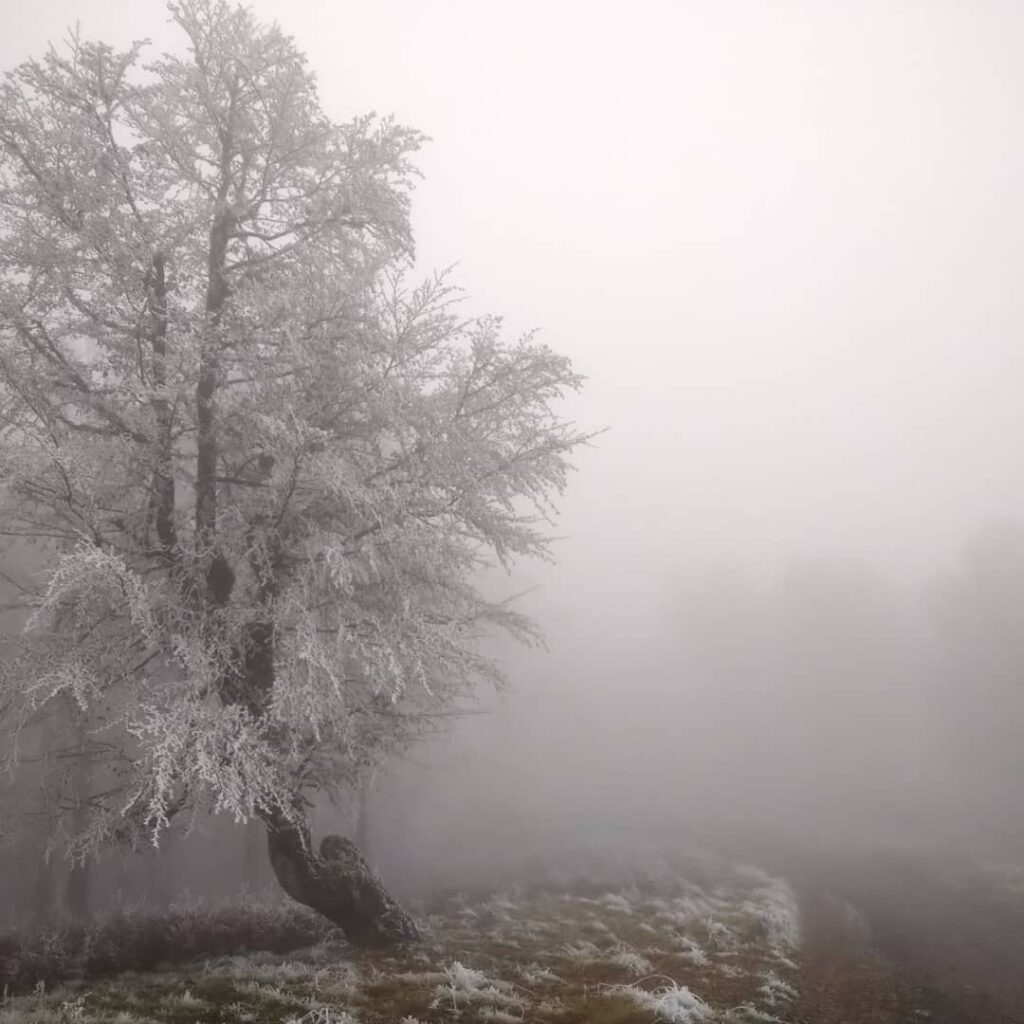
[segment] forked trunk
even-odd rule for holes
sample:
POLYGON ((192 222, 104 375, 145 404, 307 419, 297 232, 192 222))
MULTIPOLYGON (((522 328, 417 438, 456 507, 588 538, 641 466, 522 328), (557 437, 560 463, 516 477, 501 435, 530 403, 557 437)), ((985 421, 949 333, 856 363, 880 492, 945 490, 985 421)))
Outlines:
POLYGON ((303 824, 291 824, 275 813, 264 816, 268 832, 268 845, 271 864, 278 881, 289 896, 320 913, 339 926, 353 944, 378 947, 418 941, 419 933, 414 921, 385 890, 382 883, 350 840, 331 834, 322 840, 318 855, 312 848, 307 827, 303 824))

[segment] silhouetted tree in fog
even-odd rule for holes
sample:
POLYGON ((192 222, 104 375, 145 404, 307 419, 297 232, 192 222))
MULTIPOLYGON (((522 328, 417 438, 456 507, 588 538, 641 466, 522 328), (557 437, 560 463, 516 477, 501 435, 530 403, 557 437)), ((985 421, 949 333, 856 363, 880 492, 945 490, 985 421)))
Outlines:
POLYGON ((914 803, 920 762, 921 633, 912 602, 866 568, 821 560, 794 563, 772 580, 725 569, 693 574, 680 588, 673 613, 678 626, 678 690, 668 698, 677 702, 664 735, 679 748, 678 760, 691 768, 679 784, 709 794, 707 814, 729 827, 842 839, 901 820, 914 803))
POLYGON ((937 649, 935 699, 940 711, 942 759, 949 777, 949 794, 960 802, 960 816, 995 826, 997 838, 1024 842, 1024 744, 1020 741, 1024 730, 1024 528, 1015 523, 998 523, 980 532, 965 548, 958 564, 935 584, 932 593, 932 609, 937 649))

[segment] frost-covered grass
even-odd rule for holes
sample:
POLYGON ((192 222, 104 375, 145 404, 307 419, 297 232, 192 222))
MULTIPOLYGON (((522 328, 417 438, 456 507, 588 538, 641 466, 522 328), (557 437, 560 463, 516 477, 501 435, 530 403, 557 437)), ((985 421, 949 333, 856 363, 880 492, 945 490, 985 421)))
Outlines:
POLYGON ((692 876, 669 876, 603 886, 591 883, 564 892, 514 891, 484 898, 455 895, 440 901, 422 921, 426 940, 420 946, 390 954, 353 951, 331 933, 292 953, 197 955, 188 963, 98 980, 77 980, 53 989, 45 980, 33 991, 7 998, 0 1007, 0 1024, 80 1024, 162 1022, 178 1024, 433 1024, 457 1019, 461 1024, 543 1022, 554 1024, 630 1024, 783 1021, 797 994, 800 924, 793 895, 786 884, 754 870, 717 868, 692 876))

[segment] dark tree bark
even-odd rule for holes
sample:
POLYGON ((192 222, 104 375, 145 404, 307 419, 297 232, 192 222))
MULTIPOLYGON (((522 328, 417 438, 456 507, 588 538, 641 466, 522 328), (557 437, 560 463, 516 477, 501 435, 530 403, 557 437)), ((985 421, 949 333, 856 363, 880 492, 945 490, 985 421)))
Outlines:
POLYGON ((270 863, 281 886, 293 899, 317 911, 339 926, 352 943, 360 946, 379 947, 418 941, 419 933, 414 921, 385 890, 380 880, 350 840, 331 834, 322 840, 318 855, 312 847, 307 826, 287 822, 278 814, 268 814, 263 818, 267 826, 270 863))
MULTIPOLYGON (((292 898, 317 911, 339 926, 353 943, 368 946, 385 946, 419 939, 415 923, 389 895, 352 842, 330 835, 322 841, 319 856, 312 848, 307 825, 287 821, 279 812, 269 811, 262 816, 267 829, 271 865, 280 884, 292 898)), ((196 390, 196 430, 195 521, 196 550, 206 562, 205 597, 206 609, 227 607, 237 578, 234 570, 217 544, 217 468, 219 453, 217 398, 220 365, 217 331, 230 290, 226 269, 228 248, 237 225, 228 201, 232 177, 233 143, 231 124, 222 135, 217 203, 209 237, 206 319, 196 390)), ((255 552, 252 568, 260 582, 256 599, 267 613, 248 624, 242 644, 235 652, 237 667, 220 682, 220 696, 226 703, 243 705, 257 720, 265 713, 274 682, 275 648, 272 607, 277 594, 277 554, 255 552)))
MULTIPOLYGON (((318 854, 313 848, 308 826, 302 817, 289 822, 278 809, 261 810, 260 817, 267 829, 270 864, 279 883, 290 897, 320 913, 340 927, 352 944, 380 947, 415 941, 420 937, 414 921, 386 891, 381 881, 351 841, 332 834, 323 839, 318 854)), ((274 631, 268 623, 250 623, 243 649, 236 651, 237 669, 221 681, 221 696, 227 703, 242 704, 256 719, 264 714, 274 681, 274 631)))

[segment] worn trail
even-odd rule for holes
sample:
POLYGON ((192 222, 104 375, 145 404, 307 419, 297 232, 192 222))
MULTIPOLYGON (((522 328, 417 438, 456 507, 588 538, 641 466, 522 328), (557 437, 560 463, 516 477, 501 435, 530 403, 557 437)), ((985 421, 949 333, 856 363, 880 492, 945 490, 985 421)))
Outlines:
POLYGON ((802 886, 806 926, 803 992, 796 1019, 812 1024, 899 1024, 924 1020, 937 1024, 1024 1024, 1024 904, 968 867, 902 857, 867 857, 808 871, 802 886))

